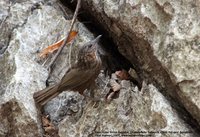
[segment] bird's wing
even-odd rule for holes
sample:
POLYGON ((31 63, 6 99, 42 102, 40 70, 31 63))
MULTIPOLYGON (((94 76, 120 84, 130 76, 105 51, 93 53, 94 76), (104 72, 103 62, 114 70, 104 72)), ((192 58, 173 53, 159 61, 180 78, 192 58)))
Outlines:
POLYGON ((94 74, 93 75, 93 71, 89 70, 83 70, 72 68, 74 69, 71 69, 65 74, 60 83, 60 86, 63 87, 70 88, 70 89, 78 86, 84 83, 92 78, 94 74))

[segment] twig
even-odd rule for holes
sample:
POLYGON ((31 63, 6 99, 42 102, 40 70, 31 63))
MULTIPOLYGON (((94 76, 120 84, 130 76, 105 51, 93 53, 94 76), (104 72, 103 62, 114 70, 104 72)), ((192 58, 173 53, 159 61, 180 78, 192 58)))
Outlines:
POLYGON ((71 20, 73 17, 74 16, 70 14, 69 16, 63 6, 59 3, 58 4, 58 5, 63 12, 64 14, 65 19, 67 20, 71 20))
MULTIPOLYGON (((52 56, 53 55, 49 56, 48 57, 44 62, 42 65, 43 66, 47 63, 52 56)), ((55 42, 57 42, 58 41, 61 34, 59 32, 56 36, 56 38, 55 42)))
POLYGON ((76 17, 77 19, 78 11, 80 7, 81 0, 78 0, 77 3, 77 4, 74 14, 70 27, 69 31, 66 36, 66 38, 65 38, 63 43, 61 47, 60 47, 56 53, 56 54, 50 63, 47 68, 49 70, 49 74, 50 74, 52 70, 51 69, 59 55, 63 49, 66 44, 68 39, 69 39, 69 35, 71 32, 75 23, 76 17))
POLYGON ((73 44, 74 46, 74 41, 72 41, 71 45, 70 43, 69 56, 69 60, 68 58, 69 62, 67 63, 69 63, 69 67, 71 67, 71 59, 72 53, 71 55, 73 44))

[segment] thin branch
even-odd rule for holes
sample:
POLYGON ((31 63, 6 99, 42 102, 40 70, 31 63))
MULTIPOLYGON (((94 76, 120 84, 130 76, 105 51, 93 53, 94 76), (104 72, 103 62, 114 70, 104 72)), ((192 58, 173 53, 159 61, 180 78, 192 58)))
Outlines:
POLYGON ((66 11, 63 6, 63 4, 62 6, 60 2, 59 1, 58 5, 62 11, 66 20, 72 20, 73 16, 73 15, 70 14, 69 16, 66 11))
POLYGON ((77 4, 74 14, 70 27, 69 31, 66 36, 66 38, 65 38, 63 43, 61 47, 60 47, 56 53, 56 54, 50 63, 47 68, 49 70, 49 74, 50 74, 52 70, 51 69, 59 55, 63 49, 66 44, 67 44, 67 40, 69 39, 69 35, 71 32, 75 23, 78 13, 78 11, 80 7, 81 0, 78 0, 77 3, 77 4))
MULTIPOLYGON (((42 66, 46 65, 46 64, 50 59, 52 56, 51 54, 50 57, 49 55, 47 59, 46 59, 42 65, 42 66)), ((56 43, 58 41, 61 34, 59 32, 56 36, 56 40, 54 42, 56 43)))

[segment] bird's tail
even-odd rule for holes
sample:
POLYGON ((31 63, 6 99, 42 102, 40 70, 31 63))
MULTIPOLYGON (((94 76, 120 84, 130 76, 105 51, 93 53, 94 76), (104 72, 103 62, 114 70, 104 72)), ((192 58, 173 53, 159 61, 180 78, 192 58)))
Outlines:
POLYGON ((38 104, 42 106, 44 105, 49 101, 55 97, 60 93, 58 90, 58 86, 60 85, 53 85, 51 86, 50 86, 42 90, 35 93, 34 93, 33 97, 37 105, 38 104))

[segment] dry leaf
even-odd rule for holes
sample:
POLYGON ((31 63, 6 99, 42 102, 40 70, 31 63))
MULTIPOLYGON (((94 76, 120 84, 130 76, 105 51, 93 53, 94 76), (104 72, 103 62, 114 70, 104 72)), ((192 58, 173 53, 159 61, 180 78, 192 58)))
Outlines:
MULTIPOLYGON (((42 50, 42 51, 39 56, 44 58, 45 57, 50 53, 52 53, 60 47, 64 41, 64 38, 59 41, 53 44, 42 50)), ((69 36, 67 40, 67 44, 68 43, 75 38, 75 36, 79 33, 76 31, 71 31, 71 34, 70 32, 69 36)))
POLYGON ((45 135, 43 136, 49 137, 53 135, 56 137, 56 136, 58 133, 57 134, 57 129, 55 127, 50 121, 48 118, 48 116, 43 115, 42 118, 42 125, 44 129, 45 133, 45 135))
POLYGON ((110 84, 111 86, 113 91, 115 92, 120 90, 121 89, 121 85, 114 80, 113 80, 109 82, 111 83, 110 84))
POLYGON ((42 122, 43 126, 49 126, 49 122, 50 123, 46 116, 42 116, 42 122))
POLYGON ((49 121, 48 116, 42 116, 42 121, 43 127, 52 126, 54 125, 49 121))
POLYGON ((130 77, 129 73, 125 70, 119 70, 121 71, 116 71, 115 73, 117 77, 118 78, 122 80, 129 80, 130 78, 130 77))
POLYGON ((112 98, 115 94, 115 92, 111 92, 107 97, 106 100, 109 104, 111 102, 112 98))
POLYGON ((44 127, 45 132, 50 133, 55 131, 55 127, 49 126, 48 127, 44 127))

